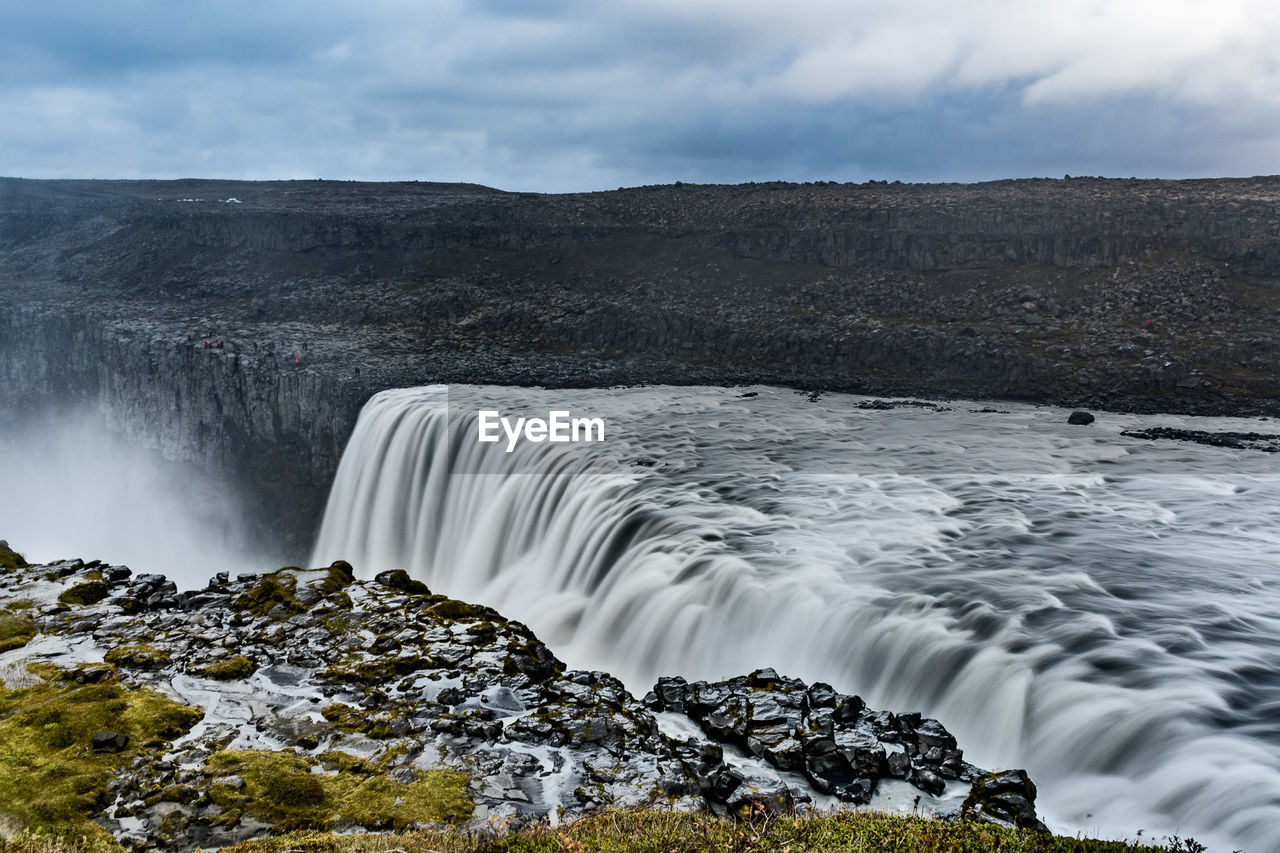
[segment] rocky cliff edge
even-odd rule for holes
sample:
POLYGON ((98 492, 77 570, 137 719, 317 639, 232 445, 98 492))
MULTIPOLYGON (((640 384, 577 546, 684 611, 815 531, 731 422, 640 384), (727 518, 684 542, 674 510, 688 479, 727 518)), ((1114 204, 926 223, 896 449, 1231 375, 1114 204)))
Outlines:
POLYGON ((569 670, 524 626, 489 609, 437 595, 399 570, 359 581, 345 562, 314 570, 289 567, 266 575, 216 575, 203 590, 180 593, 163 575, 133 575, 127 567, 75 560, 32 566, 0 540, 0 743, 7 765, 0 783, 0 828, 107 836, 145 850, 211 847, 301 827, 359 831, 445 824, 490 831, 538 820, 557 822, 611 806, 646 805, 740 816, 851 806, 933 814, 1038 828, 1034 786, 1023 771, 987 772, 966 762, 955 740, 937 720, 873 709, 823 683, 806 684, 768 669, 713 684, 665 677, 640 701, 608 673, 569 670))

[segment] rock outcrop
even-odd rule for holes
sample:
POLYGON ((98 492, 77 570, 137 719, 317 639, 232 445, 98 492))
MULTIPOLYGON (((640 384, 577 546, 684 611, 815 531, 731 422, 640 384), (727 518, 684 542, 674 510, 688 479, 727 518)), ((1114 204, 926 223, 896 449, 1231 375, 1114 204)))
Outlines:
POLYGON ((147 850, 214 846, 303 825, 357 832, 443 822, 484 830, 540 819, 559 821, 609 806, 650 804, 747 816, 848 804, 950 815, 1035 827, 1034 788, 1023 774, 990 774, 965 762, 955 740, 938 721, 868 709, 859 698, 763 670, 715 684, 663 678, 642 702, 606 673, 568 670, 526 627, 491 610, 431 593, 399 571, 360 582, 344 562, 316 570, 288 568, 266 575, 216 576, 203 591, 180 592, 161 575, 133 576, 127 567, 78 561, 30 566, 6 546, 0 553, 0 641, 0 680, 0 736, 47 750, 29 769, 73 762, 83 782, 55 819, 35 801, 48 793, 21 787, 22 768, 0 813, 7 822, 54 831, 79 825, 147 850), (62 707, 79 707, 86 721, 78 727, 60 715, 62 707))

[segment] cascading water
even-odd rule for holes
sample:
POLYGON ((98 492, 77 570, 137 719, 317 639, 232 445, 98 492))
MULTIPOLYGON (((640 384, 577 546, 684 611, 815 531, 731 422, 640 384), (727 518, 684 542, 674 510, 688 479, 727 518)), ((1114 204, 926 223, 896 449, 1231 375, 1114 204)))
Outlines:
POLYGON ((810 401, 792 391, 658 388, 558 392, 456 386, 385 391, 367 404, 340 465, 314 556, 317 564, 347 558, 364 573, 404 567, 439 592, 485 603, 527 623, 571 665, 609 669, 642 693, 659 673, 718 678, 765 666, 863 695, 872 705, 935 715, 957 734, 968 758, 984 766, 1026 766, 1041 787, 1041 809, 1056 828, 1119 835, 1177 833, 1260 852, 1280 840, 1280 598, 1280 468, 1271 454, 1121 437, 1123 428, 1164 425, 1258 431, 1259 424, 1240 420, 1109 415, 1090 427, 1070 427, 1062 411, 1013 405, 998 413, 969 404, 875 409, 841 394, 810 401), (541 416, 554 407, 606 418, 611 433, 602 445, 522 444, 512 452, 475 442, 475 411, 483 407, 541 416))

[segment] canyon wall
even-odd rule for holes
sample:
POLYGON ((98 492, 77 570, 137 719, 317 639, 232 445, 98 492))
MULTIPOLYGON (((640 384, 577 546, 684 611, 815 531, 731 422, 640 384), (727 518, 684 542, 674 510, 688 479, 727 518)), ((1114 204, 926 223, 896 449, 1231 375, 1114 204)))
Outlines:
POLYGON ((1165 182, 1084 178, 961 185, 817 184, 680 185, 567 195, 511 194, 476 186, 415 183, 0 180, 0 423, 69 403, 99 411, 120 431, 175 458, 230 475, 244 492, 258 531, 303 556, 343 445, 364 400, 381 388, 437 381, 586 386, 622 383, 783 383, 816 390, 999 399, 1149 411, 1279 414, 1280 178, 1165 182))

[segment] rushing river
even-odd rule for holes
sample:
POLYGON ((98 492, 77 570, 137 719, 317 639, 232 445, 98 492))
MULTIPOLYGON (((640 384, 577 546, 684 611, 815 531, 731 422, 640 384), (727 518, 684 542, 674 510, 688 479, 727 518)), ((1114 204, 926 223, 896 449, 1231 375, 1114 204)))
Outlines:
POLYGON ((1280 432, 1275 421, 1105 414, 1091 426, 1068 426, 1063 410, 1005 404, 996 412, 974 403, 870 409, 865 398, 830 394, 815 400, 784 389, 657 388, 568 391, 453 386, 388 391, 367 404, 341 463, 315 553, 316 564, 347 558, 363 573, 405 567, 437 591, 489 604, 527 623, 572 666, 609 669, 642 694, 660 673, 717 679, 763 666, 860 694, 874 707, 922 711, 947 725, 979 766, 1027 768, 1041 788, 1039 808, 1055 829, 1129 836, 1189 835, 1225 848, 1274 849, 1280 830, 1280 455, 1120 436, 1124 428, 1163 426, 1280 432), (544 417, 550 408, 606 419, 607 440, 596 444, 477 444, 475 411, 482 408, 544 417))

